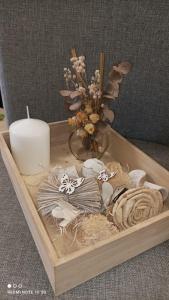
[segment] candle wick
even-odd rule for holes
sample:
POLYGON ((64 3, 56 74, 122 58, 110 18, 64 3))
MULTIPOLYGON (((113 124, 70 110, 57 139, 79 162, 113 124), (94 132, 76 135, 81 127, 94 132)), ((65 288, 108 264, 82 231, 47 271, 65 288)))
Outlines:
POLYGON ((28 120, 30 118, 29 109, 28 105, 27 107, 26 105, 27 116, 28 120))

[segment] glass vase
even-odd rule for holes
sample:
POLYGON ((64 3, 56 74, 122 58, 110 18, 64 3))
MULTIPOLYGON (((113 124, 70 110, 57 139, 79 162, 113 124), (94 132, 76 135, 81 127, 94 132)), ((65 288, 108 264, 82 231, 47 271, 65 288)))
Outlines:
POLYGON ((103 155, 107 149, 109 145, 109 139, 106 130, 104 130, 104 132, 100 130, 98 130, 93 134, 92 135, 88 134, 84 137, 79 136, 78 134, 78 130, 74 130, 70 135, 68 140, 69 148, 72 154, 79 160, 84 161, 91 158, 96 158, 100 159, 103 155))

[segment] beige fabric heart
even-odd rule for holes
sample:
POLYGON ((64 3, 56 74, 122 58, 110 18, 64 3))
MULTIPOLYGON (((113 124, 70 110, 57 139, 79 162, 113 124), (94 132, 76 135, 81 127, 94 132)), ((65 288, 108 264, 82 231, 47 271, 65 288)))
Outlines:
POLYGON ((139 188, 134 188, 127 191, 121 195, 114 205, 110 207, 107 211, 107 216, 109 221, 113 222, 121 231, 146 220, 158 214, 162 211, 163 205, 163 199, 161 193, 157 190, 153 190, 144 188, 143 186, 139 188))

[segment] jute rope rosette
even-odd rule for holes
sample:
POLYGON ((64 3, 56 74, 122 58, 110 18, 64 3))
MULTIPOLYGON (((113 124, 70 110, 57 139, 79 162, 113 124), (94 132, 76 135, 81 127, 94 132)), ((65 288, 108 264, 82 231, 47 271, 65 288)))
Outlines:
POLYGON ((163 199, 161 193, 157 190, 149 189, 142 187, 130 189, 123 194, 119 197, 115 204, 107 209, 107 216, 108 220, 112 222, 121 230, 123 230, 142 222, 158 214, 162 211, 163 205, 163 199))

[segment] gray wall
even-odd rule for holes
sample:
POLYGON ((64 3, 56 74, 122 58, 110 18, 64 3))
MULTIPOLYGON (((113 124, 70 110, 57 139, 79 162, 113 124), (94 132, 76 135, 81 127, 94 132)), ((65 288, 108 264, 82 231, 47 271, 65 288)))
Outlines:
POLYGON ((49 121, 63 120, 66 116, 64 109, 63 101, 58 92, 63 86, 63 67, 69 63, 69 52, 71 47, 75 46, 80 54, 86 55, 89 74, 97 67, 99 51, 104 50, 106 57, 106 67, 107 73, 113 62, 118 62, 125 59, 132 63, 133 69, 123 83, 119 101, 114 104, 116 119, 113 126, 123 134, 127 136, 169 144, 169 34, 169 1, 133 0, 94 0, 90 1, 80 0, 45 0, 19 1, 0 0, 0 83, 3 99, 9 122, 25 117, 25 105, 29 104, 32 117, 40 118, 49 121))

